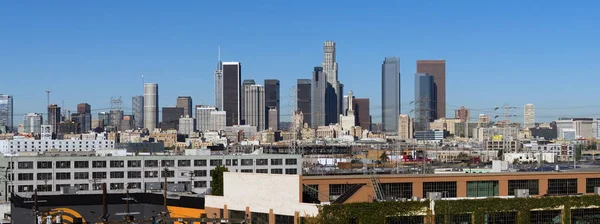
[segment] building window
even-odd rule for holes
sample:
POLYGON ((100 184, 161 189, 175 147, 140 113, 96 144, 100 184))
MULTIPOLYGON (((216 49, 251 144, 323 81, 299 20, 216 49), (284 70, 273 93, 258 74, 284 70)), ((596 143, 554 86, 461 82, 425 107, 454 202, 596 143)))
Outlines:
POLYGON ((74 188, 78 189, 79 190, 85 191, 89 190, 89 184, 74 184, 74 188))
POLYGON ((253 164, 253 159, 241 159, 241 165, 244 166, 252 166, 253 164))
POLYGON ((549 179, 548 182, 548 194, 551 195, 569 195, 576 194, 577 192, 577 179, 549 179))
POLYGON ((158 160, 146 160, 145 163, 145 167, 158 167, 158 160))
MULTIPOLYGON (((171 170, 167 170, 166 173, 166 177, 175 177, 175 171, 171 170)), ((161 177, 165 177, 165 171, 163 171, 165 170, 161 171, 161 177)))
POLYGON ((60 191, 64 188, 69 188, 70 186, 70 184, 56 184, 55 187, 56 187, 56 191, 60 191))
POLYGON ((112 171, 114 172, 110 172, 110 176, 111 180, 113 178, 117 179, 121 178, 125 178, 124 176, 124 172, 112 171))
POLYGON ((51 192, 52 190, 52 185, 37 185, 37 191, 40 192, 51 192))
POLYGON ((33 173, 19 173, 18 176, 18 180, 21 181, 30 181, 34 180, 34 176, 33 173))
POLYGON ((56 179, 59 180, 70 180, 71 178, 71 173, 67 172, 63 172, 59 173, 56 173, 56 179))
POLYGON ((174 160, 162 160, 161 162, 161 166, 164 167, 174 167, 175 163, 174 164, 174 160))
POLYGON ((158 177, 158 171, 145 171, 145 177, 147 178, 158 177))
POLYGON ((194 181, 194 188, 206 188, 207 186, 207 181, 194 181))
POLYGON ((253 173, 253 170, 251 169, 241 169, 241 171, 239 172, 244 173, 253 173))
POLYGON ((268 159, 257 159, 256 161, 256 165, 260 166, 264 166, 268 165, 268 159))
POLYGON ((286 159, 286 165, 297 165, 297 159, 286 159))
POLYGON ((222 160, 220 159, 213 159, 211 160, 210 161, 210 166, 221 166, 222 164, 222 160))
POLYGON ((178 160, 178 167, 190 167, 191 165, 191 161, 189 160, 178 160))
POLYGON ((131 168, 141 167, 141 161, 139 160, 131 160, 127 161, 127 165, 130 169, 131 168))
POLYGON ((48 161, 39 161, 41 162, 37 162, 37 169, 51 169, 52 167, 52 162, 48 161))
POLYGON ((259 173, 268 174, 268 169, 256 169, 256 173, 259 173))
POLYGON ((385 197, 392 199, 403 199, 401 198, 409 199, 413 197, 412 187, 412 183, 381 183, 381 188, 385 197))
POLYGON ((271 165, 283 165, 283 160, 281 159, 271 159, 271 165))
POLYGON ((456 182, 424 182, 423 185, 423 198, 427 198, 427 193, 430 192, 440 192, 442 195, 442 197, 447 197, 452 198, 456 197, 457 193, 457 191, 456 182))
POLYGON ((18 188, 18 192, 33 192, 34 188, 33 190, 33 185, 18 185, 17 190, 18 188))
POLYGON ((334 200, 338 198, 337 197, 342 195, 349 189, 354 185, 350 184, 329 184, 329 194, 330 198, 333 197, 332 199, 334 200))
POLYGON ((18 169, 33 169, 33 162, 18 162, 18 169))
POLYGON ((110 185, 110 189, 113 190, 120 190, 124 189, 124 183, 111 183, 110 185))
POLYGON ((302 200, 303 203, 307 203, 320 204, 319 198, 318 185, 303 185, 303 195, 302 200))
POLYGON ((596 187, 600 187, 600 178, 586 178, 586 193, 595 193, 594 190, 596 187))
POLYGON ((56 168, 59 169, 64 169, 71 168, 71 162, 69 161, 57 161, 56 164, 56 168))
POLYGON ((508 195, 510 196, 514 196, 515 194, 515 190, 520 189, 528 189, 530 195, 538 195, 539 193, 539 180, 535 179, 537 180, 509 180, 508 183, 508 195))
POLYGON ((92 163, 92 167, 95 168, 106 168, 106 161, 93 161, 92 163))
POLYGON ((127 178, 132 179, 136 179, 141 178, 141 171, 128 171, 127 174, 127 178))
POLYGON ((48 180, 52 180, 52 175, 53 177, 52 173, 37 173, 37 180, 40 181, 48 180))
POLYGON ((226 162, 226 166, 231 166, 231 159, 227 159, 226 162))
POLYGON ((87 172, 75 172, 74 175, 74 179, 78 180, 79 179, 89 179, 89 173, 87 172))
MULTIPOLYGON (((542 211, 531 211, 530 214, 530 223, 558 223, 554 221, 556 220, 562 220, 562 211, 560 210, 544 210, 542 211)), ((571 223, 575 223, 577 222, 573 222, 571 223)))
POLYGON ((106 172, 93 172, 92 174, 92 178, 95 179, 106 179, 107 177, 107 176, 106 172))
POLYGON ((203 167, 207 166, 207 161, 205 160, 194 160, 194 166, 201 167, 199 166, 203 167))
POLYGON ((102 190, 102 183, 96 183, 92 185, 92 189, 95 190, 102 190))
POLYGON ((135 183, 128 183, 127 186, 128 189, 141 189, 142 184, 138 182, 133 182, 135 183))
POLYGON ((285 169, 285 173, 288 174, 297 174, 297 169, 285 169))
POLYGON ((75 168, 89 168, 89 161, 75 161, 75 168))
POLYGON ((263 213, 251 212, 251 222, 249 223, 269 223, 269 214, 267 213, 263 213))
POLYGON ((271 169, 271 174, 283 174, 283 170, 281 169, 271 169))
POLYGON ((124 161, 110 161, 110 167, 113 168, 120 168, 124 167, 124 161))
POLYGON ((207 171, 205 170, 194 170, 194 176, 197 177, 206 177, 207 175, 207 171))
POLYGON ((275 223, 280 224, 294 224, 294 216, 278 215, 276 213, 275 218, 275 223))
POLYGON ((485 197, 498 196, 499 192, 499 186, 498 181, 467 181, 467 197, 485 197))

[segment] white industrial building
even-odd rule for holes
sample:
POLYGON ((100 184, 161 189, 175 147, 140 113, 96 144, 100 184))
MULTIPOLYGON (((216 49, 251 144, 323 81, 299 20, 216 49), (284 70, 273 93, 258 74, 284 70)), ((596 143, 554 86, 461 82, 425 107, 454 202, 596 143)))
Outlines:
POLYGON ((556 153, 548 152, 537 152, 529 151, 531 152, 513 153, 505 153, 503 154, 504 160, 511 163, 515 161, 518 161, 522 163, 526 162, 529 163, 542 163, 540 162, 554 163, 558 161, 558 156, 556 153))

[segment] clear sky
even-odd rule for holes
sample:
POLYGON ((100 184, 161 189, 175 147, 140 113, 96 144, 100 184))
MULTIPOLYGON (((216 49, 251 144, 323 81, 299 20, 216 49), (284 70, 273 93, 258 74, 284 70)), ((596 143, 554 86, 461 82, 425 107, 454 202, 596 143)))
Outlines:
POLYGON ((217 46, 221 46, 222 61, 241 61, 243 79, 255 79, 259 83, 268 78, 281 79, 282 120, 288 120, 292 105, 290 90, 299 78, 310 78, 313 66, 320 65, 323 58, 322 45, 325 40, 336 41, 340 81, 358 97, 370 97, 372 118, 379 122, 381 115, 381 64, 385 56, 398 56, 401 60, 402 113, 409 113, 412 107, 415 66, 418 59, 445 59, 447 63, 447 115, 453 118, 455 109, 463 105, 472 109, 472 120, 479 112, 495 115, 490 108, 507 104, 518 107, 513 112, 522 123, 523 103, 535 103, 537 120, 549 121, 559 116, 585 116, 600 117, 600 102, 596 102, 600 82, 598 56, 600 49, 600 1, 483 1, 479 0, 439 1, 219 1, 115 1, 0 1, 0 93, 14 95, 15 123, 22 123, 22 114, 29 112, 46 112, 46 89, 52 90, 51 101, 72 110, 81 102, 91 103, 94 114, 110 106, 110 97, 123 96, 125 112, 131 113, 131 96, 143 94, 141 73, 146 81, 159 83, 160 106, 174 106, 178 95, 191 95, 195 104, 213 104, 213 73, 217 59, 217 46))

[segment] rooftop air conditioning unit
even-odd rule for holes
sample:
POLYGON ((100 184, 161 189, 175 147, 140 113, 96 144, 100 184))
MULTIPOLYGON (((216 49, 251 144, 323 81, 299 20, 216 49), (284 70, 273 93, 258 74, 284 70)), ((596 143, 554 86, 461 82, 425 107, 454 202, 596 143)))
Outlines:
POLYGON ((427 198, 430 200, 441 200, 442 198, 442 193, 440 192, 428 192, 427 194, 427 198))
POLYGON ((529 189, 515 189, 515 197, 518 198, 525 198, 529 197, 529 189))

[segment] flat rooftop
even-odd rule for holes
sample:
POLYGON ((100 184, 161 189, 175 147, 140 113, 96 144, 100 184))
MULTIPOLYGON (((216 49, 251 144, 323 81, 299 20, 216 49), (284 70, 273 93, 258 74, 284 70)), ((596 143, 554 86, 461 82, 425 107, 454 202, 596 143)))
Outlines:
MULTIPOLYGON (((375 175, 379 178, 404 178, 427 177, 469 177, 492 176, 513 176, 542 175, 567 175, 569 176, 581 174, 600 174, 600 170, 595 172, 591 171, 581 171, 559 172, 508 172, 486 173, 455 173, 433 174, 381 174, 375 175)), ((333 175, 311 176, 302 176, 303 179, 308 180, 338 179, 360 179, 369 178, 373 175, 367 174, 363 175, 333 175)))

